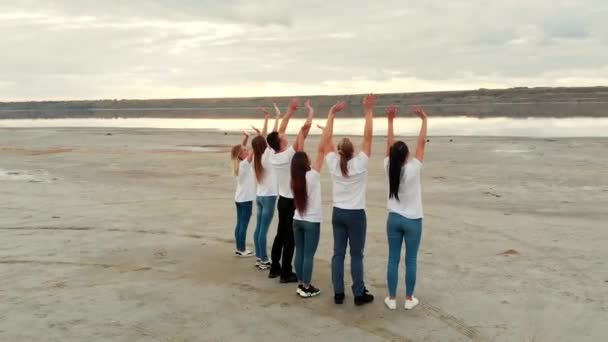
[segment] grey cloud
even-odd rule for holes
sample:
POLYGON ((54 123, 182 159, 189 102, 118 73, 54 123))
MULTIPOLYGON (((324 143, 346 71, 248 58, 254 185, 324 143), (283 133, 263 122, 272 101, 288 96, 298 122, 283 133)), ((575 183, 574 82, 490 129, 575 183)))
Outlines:
POLYGON ((361 78, 379 82, 389 81, 395 77, 425 80, 439 85, 443 82, 453 83, 461 79, 483 82, 489 78, 507 86, 518 79, 552 83, 562 77, 606 77, 608 45, 597 43, 608 38, 608 31, 601 14, 608 6, 601 0, 590 1, 584 6, 573 2, 548 0, 495 2, 478 1, 427 1, 410 4, 393 0, 374 3, 362 1, 309 2, 272 0, 257 2, 234 0, 220 2, 207 0, 153 1, 25 1, 15 5, 0 1, 0 51, 4 51, 0 69, 1 99, 67 97, 96 98, 103 95, 119 97, 139 96, 147 89, 170 87, 187 89, 215 85, 227 87, 249 83, 278 82, 290 84, 319 84, 326 81, 343 82, 361 78), (11 13, 21 14, 20 19, 9 19, 11 13), (117 91, 133 91, 133 95, 117 91))

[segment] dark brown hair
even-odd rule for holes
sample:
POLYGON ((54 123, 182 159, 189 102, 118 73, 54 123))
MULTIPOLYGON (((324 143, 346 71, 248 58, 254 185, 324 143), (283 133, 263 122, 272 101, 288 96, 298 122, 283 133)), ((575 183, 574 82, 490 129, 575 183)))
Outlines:
POLYGON ((348 138, 344 138, 338 145, 338 150, 340 157, 340 166, 342 174, 345 178, 349 176, 348 171, 348 162, 353 156, 354 152, 354 148, 352 142, 348 138))
POLYGON ((267 145, 265 138, 262 136, 256 136, 252 141, 252 146, 254 154, 254 169, 257 181, 259 184, 263 180, 265 172, 264 168, 262 164, 262 156, 266 149, 267 145))
POLYGON ((291 166, 291 187, 293 192, 295 205, 296 209, 301 213, 306 212, 308 204, 308 198, 306 177, 306 173, 311 169, 310 164, 310 160, 305 152, 296 152, 292 159, 291 166))
POLYGON ((397 141, 391 146, 389 154, 389 198, 393 198, 400 202, 399 195, 399 191, 400 183, 402 176, 402 172, 406 161, 409 155, 409 151, 408 147, 405 143, 401 141, 397 141))

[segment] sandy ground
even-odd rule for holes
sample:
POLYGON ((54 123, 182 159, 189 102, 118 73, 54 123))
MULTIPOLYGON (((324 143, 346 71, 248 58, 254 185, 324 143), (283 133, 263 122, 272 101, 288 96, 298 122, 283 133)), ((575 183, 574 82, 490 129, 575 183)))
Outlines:
MULTIPOLYGON (((254 259, 236 259, 233 255, 233 181, 229 174, 226 146, 239 140, 238 136, 194 131, 119 129, 0 129, 0 340, 5 341, 487 341, 601 341, 608 335, 608 139, 565 139, 453 138, 432 138, 428 146, 423 178, 425 214, 424 233, 420 255, 417 294, 423 304, 414 311, 388 312, 383 305, 387 253, 385 227, 384 182, 381 167, 384 138, 376 142, 369 188, 368 233, 366 253, 366 282, 378 300, 368 307, 354 307, 350 292, 345 306, 334 306, 329 274, 332 249, 329 177, 323 179, 326 216, 312 279, 324 291, 317 299, 298 299, 293 285, 281 285, 253 267, 254 259)), ((268 238, 272 241, 276 228, 276 216, 268 238)), ((248 234, 248 244, 255 228, 252 222, 248 234)), ((398 291, 403 294, 403 268, 398 291)))

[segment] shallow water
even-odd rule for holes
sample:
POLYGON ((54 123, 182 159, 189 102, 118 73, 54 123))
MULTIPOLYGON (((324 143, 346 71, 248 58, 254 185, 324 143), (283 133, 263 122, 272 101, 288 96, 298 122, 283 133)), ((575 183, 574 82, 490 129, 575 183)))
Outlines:
MULTIPOLYGON (((531 137, 608 137, 608 118, 538 118, 516 119, 503 117, 482 119, 470 117, 437 117, 429 119, 429 136, 508 136, 531 137)), ((0 127, 26 128, 43 127, 92 127, 125 128, 192 129, 200 129, 226 131, 234 131, 249 129, 252 124, 261 129, 262 119, 186 119, 164 118, 134 118, 92 119, 20 119, 0 120, 0 127)), ((363 135, 364 119, 352 118, 335 119, 335 133, 341 135, 363 135)), ((395 122, 396 135, 416 135, 420 126, 419 118, 398 118, 395 122)), ((387 129, 387 123, 385 118, 375 118, 374 123, 374 131, 376 135, 386 135, 387 129)), ((288 133, 295 135, 305 120, 298 118, 291 121, 288 133)), ((325 124, 325 118, 316 118, 313 124, 325 124)), ((320 134, 320 130, 315 127, 311 130, 311 134, 320 134)))

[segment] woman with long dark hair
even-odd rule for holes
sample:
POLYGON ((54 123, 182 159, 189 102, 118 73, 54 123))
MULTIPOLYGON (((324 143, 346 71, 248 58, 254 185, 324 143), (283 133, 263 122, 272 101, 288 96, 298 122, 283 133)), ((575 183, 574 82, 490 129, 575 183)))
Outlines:
POLYGON ((273 151, 267 145, 266 139, 268 128, 269 112, 263 107, 258 108, 264 113, 264 125, 262 131, 252 126, 258 135, 252 141, 252 145, 254 157, 253 162, 253 167, 257 184, 257 195, 256 199, 257 209, 257 215, 256 228, 253 235, 254 240, 256 259, 256 267, 262 270, 269 269, 271 264, 267 254, 267 235, 269 227, 273 218, 277 196, 277 180, 269 159, 273 151))
POLYGON ((246 249, 246 236, 248 227, 252 212, 252 206, 256 191, 254 174, 251 164, 253 157, 253 152, 249 151, 246 145, 249 139, 249 135, 243 131, 244 137, 242 144, 233 146, 231 153, 232 172, 237 184, 235 195, 235 200, 237 215, 237 221, 235 229, 235 238, 236 246, 235 255, 241 257, 247 257, 254 256, 252 252, 246 249))
POLYGON ((365 117, 364 135, 361 151, 356 155, 352 141, 345 137, 337 144, 337 152, 332 142, 333 132, 333 123, 335 114, 344 108, 344 103, 340 103, 328 114, 328 121, 326 129, 329 149, 326 159, 332 179, 333 193, 333 212, 332 219, 334 243, 334 253, 332 259, 332 279, 334 290, 334 302, 341 305, 345 299, 344 282, 344 262, 347 246, 350 245, 352 288, 355 305, 362 305, 372 302, 374 298, 366 289, 364 281, 364 269, 363 262, 367 223, 366 210, 366 198, 369 160, 371 155, 373 134, 373 110, 376 100, 375 95, 371 94, 364 98, 363 102, 365 117))
POLYGON ((408 146, 402 141, 395 142, 393 123, 397 113, 397 107, 391 106, 386 109, 388 120, 388 127, 387 150, 384 165, 389 185, 387 231, 389 253, 387 271, 388 295, 385 299, 385 305, 393 311, 397 308, 396 295, 398 276, 398 270, 403 242, 405 241, 406 294, 405 309, 410 310, 419 304, 419 300, 413 296, 416 281, 418 249, 421 241, 423 212, 421 194, 421 171, 425 150, 427 131, 427 114, 419 107, 414 107, 413 111, 422 121, 414 158, 410 158, 408 146))
POLYGON ((309 116, 299 135, 295 145, 296 151, 291 163, 291 187, 294 195, 295 211, 293 219, 293 227, 295 242, 295 260, 294 264, 299 284, 296 293, 302 297, 307 298, 316 296, 320 294, 320 290, 311 284, 314 260, 314 256, 318 245, 320 233, 320 227, 322 220, 322 203, 320 177, 320 173, 325 155, 327 150, 325 137, 327 130, 325 130, 319 144, 317 157, 312 165, 308 156, 304 149, 304 142, 312 123, 312 108, 309 102, 305 103, 309 111, 309 116))

